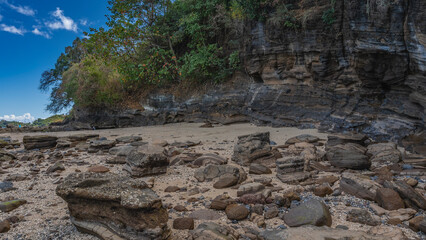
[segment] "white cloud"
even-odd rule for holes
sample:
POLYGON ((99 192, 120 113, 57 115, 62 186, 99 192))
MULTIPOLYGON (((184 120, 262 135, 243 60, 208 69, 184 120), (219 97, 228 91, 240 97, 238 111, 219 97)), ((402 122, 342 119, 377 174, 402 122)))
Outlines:
POLYGON ((32 32, 33 34, 45 37, 45 38, 50 39, 51 37, 47 32, 41 31, 36 27, 35 27, 32 32))
POLYGON ((25 123, 29 123, 34 121, 36 119, 30 113, 26 113, 21 116, 16 116, 12 114, 13 115, 4 115, 2 118, 0 115, 0 120, 12 121, 16 121, 25 123))
POLYGON ((15 34, 21 35, 23 36, 26 31, 25 29, 21 28, 19 28, 19 29, 14 26, 10 26, 5 24, 0 24, 0 31, 3 31, 15 34))
POLYGON ((86 19, 80 19, 80 24, 84 26, 87 26, 88 24, 88 20, 86 19))
POLYGON ((24 15, 29 16, 34 16, 36 13, 36 11, 31 8, 32 7, 26 6, 14 5, 6 1, 4 1, 10 8, 24 15))
POLYGON ((56 20, 52 22, 48 22, 46 23, 47 27, 48 27, 53 30, 59 29, 63 29, 76 32, 78 28, 76 23, 75 23, 73 19, 70 18, 65 16, 60 8, 57 8, 52 14, 52 16, 56 18, 56 20))

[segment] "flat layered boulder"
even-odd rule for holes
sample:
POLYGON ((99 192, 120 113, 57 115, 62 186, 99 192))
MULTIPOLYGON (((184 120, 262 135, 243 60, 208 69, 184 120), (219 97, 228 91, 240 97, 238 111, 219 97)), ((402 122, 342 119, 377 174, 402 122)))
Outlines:
POLYGON ((248 166, 252 163, 261 163, 266 164, 271 161, 275 162, 275 156, 271 150, 270 141, 270 132, 262 132, 264 133, 259 133, 247 135, 239 136, 237 143, 234 147, 234 153, 232 159, 239 164, 244 166, 248 166))
POLYGON ((228 187, 233 186, 246 180, 247 176, 245 172, 242 168, 234 166, 226 165, 208 165, 205 167, 201 167, 195 171, 194 176, 199 182, 210 181, 217 181, 215 184, 216 188, 224 188, 228 187))
POLYGON ((56 146, 58 137, 52 136, 44 135, 41 135, 37 136, 24 136, 23 139, 23 143, 26 150, 38 149, 47 148, 52 148, 56 146))
POLYGON ((167 172, 167 168, 169 163, 167 156, 163 153, 163 149, 160 147, 144 147, 139 150, 133 151, 128 155, 126 159, 126 163, 123 169, 128 172, 134 177, 141 177, 155 175, 163 174, 167 172))
POLYGON ((284 215, 284 221, 288 226, 292 227, 296 227, 305 225, 324 226, 331 226, 332 222, 332 218, 329 210, 327 206, 323 202, 313 199, 303 203, 296 207, 290 209, 288 213, 284 215))
POLYGON ((380 235, 376 235, 368 234, 364 232, 360 231, 354 231, 335 228, 326 227, 326 226, 321 227, 309 226, 305 226, 301 227, 295 228, 290 228, 283 230, 268 230, 261 233, 260 236, 265 240, 282 240, 286 239, 297 240, 313 240, 336 239, 340 239, 363 240, 367 239, 372 240, 383 240, 390 239, 380 235))
POLYGON ((116 145, 116 142, 113 140, 95 140, 91 142, 88 151, 90 153, 94 153, 100 151, 107 151, 112 148, 116 145))
POLYGON ((72 223, 76 226, 78 230, 97 236, 103 239, 167 239, 170 234, 170 231, 167 226, 168 216, 167 210, 163 207, 161 200, 154 191, 148 188, 146 183, 135 179, 110 173, 71 173, 56 189, 56 194, 62 198, 67 202, 72 223))
POLYGON ((327 152, 326 156, 332 166, 340 168, 345 168, 358 170, 367 169, 370 167, 371 163, 368 156, 366 154, 366 148, 360 145, 353 143, 346 143, 348 144, 337 145, 330 148, 327 152))

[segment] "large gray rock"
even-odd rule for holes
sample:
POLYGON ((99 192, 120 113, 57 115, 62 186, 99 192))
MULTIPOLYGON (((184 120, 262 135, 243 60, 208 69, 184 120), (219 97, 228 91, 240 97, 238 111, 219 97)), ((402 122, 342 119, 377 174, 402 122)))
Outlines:
POLYGON ((247 176, 245 172, 242 168, 228 165, 207 165, 206 167, 202 167, 196 170, 194 174, 194 176, 199 182, 210 181, 218 179, 222 176, 226 175, 230 175, 234 176, 238 179, 237 183, 242 183, 245 179, 246 181, 247 176))
POLYGON ((396 143, 392 143, 388 142, 390 143, 382 143, 372 144, 367 147, 367 154, 371 156, 370 160, 372 165, 372 168, 376 168, 381 167, 388 165, 392 165, 400 162, 402 158, 401 152, 397 149, 396 143))
POLYGON ((234 147, 234 153, 232 159, 239 164, 244 166, 248 166, 253 162, 257 163, 270 162, 275 157, 271 151, 270 140, 270 132, 262 132, 264 133, 259 133, 247 135, 239 136, 236 144, 234 147))
POLYGON ((167 239, 171 231, 167 228, 168 215, 167 211, 163 206, 160 198, 152 190, 148 188, 146 183, 123 176, 110 173, 73 173, 64 179, 64 182, 57 187, 56 193, 68 203, 68 207, 72 222, 80 231, 89 233, 104 239, 130 239, 134 240, 139 239, 147 240, 154 239, 167 239))
POLYGON ((190 231, 193 240, 236 240, 238 239, 238 235, 235 230, 234 231, 231 227, 219 225, 219 224, 211 222, 205 222, 200 224, 199 224, 197 228, 194 230, 190 231))
POLYGON ((287 225, 291 227, 296 227, 305 225, 326 226, 331 226, 332 222, 332 218, 329 211, 328 207, 322 202, 314 199, 311 199, 306 202, 302 203, 298 206, 290 209, 288 213, 284 215, 284 220, 287 225))
POLYGON ((25 136, 23 137, 23 141, 25 149, 30 150, 34 149, 51 148, 55 147, 57 143, 57 139, 59 139, 55 136, 39 135, 37 136, 25 136))
POLYGON ((116 142, 113 140, 108 140, 104 139, 106 140, 95 140, 91 142, 88 151, 90 153, 94 153, 100 151, 107 151, 116 145, 116 142))
POLYGON ((353 231, 334 228, 330 228, 325 226, 321 227, 311 226, 303 226, 303 227, 284 229, 286 230, 268 230, 261 233, 260 236, 265 240, 314 240, 337 239, 364 240, 386 240, 388 239, 379 235, 375 236, 361 231, 353 231))
POLYGON ((369 158, 366 154, 366 148, 360 145, 352 143, 346 143, 348 144, 334 146, 329 149, 326 154, 327 158, 333 166, 341 168, 346 168, 359 170, 364 169, 368 169, 371 164, 369 158))
POLYGON ((123 169, 128 172, 134 177, 142 177, 146 176, 163 174, 167 172, 167 168, 169 164, 168 158, 166 156, 163 152, 163 148, 159 147, 149 146, 133 151, 128 155, 126 160, 126 164, 123 169))
POLYGON ((365 209, 351 209, 348 213, 346 219, 347 221, 359 223, 368 225, 372 226, 376 226, 380 224, 380 222, 376 219, 365 209))

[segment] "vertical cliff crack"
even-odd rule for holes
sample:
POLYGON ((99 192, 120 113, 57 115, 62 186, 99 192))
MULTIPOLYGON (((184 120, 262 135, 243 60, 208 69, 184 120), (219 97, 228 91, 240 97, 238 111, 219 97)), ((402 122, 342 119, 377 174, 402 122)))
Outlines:
POLYGON ((342 51, 343 57, 346 61, 345 44, 343 30, 345 11, 345 0, 343 0, 341 5, 341 12, 340 27, 340 31, 341 39, 342 51))

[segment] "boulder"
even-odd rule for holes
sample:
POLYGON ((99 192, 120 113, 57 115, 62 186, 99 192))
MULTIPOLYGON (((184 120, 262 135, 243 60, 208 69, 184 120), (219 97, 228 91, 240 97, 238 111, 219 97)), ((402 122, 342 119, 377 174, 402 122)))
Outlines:
POLYGON ((232 157, 232 160, 243 166, 249 166, 252 162, 259 163, 270 163, 271 161, 275 162, 275 155, 271 152, 270 139, 270 132, 264 132, 262 133, 258 133, 247 135, 239 136, 236 144, 234 147, 234 153, 232 157))
POLYGON ((236 232, 235 230, 228 226, 223 226, 213 222, 205 222, 200 224, 199 224, 195 230, 190 231, 191 236, 193 240, 237 240, 239 236, 236 232))
POLYGON ((237 191, 237 195, 238 197, 242 196, 246 194, 253 194, 258 193, 264 190, 265 188, 265 186, 263 184, 259 183, 249 183, 239 186, 239 187, 237 191))
POLYGON ((240 183, 246 180, 247 176, 245 172, 242 168, 228 165, 207 165, 206 167, 202 167, 196 170, 194 174, 194 177, 200 182, 216 180, 218 178, 225 175, 229 176, 230 175, 234 176, 238 179, 237 183, 240 183))
POLYGON ((10 222, 7 220, 2 220, 4 221, 0 221, 0 233, 4 233, 9 231, 11 226, 10 227, 10 222))
POLYGON ((226 207, 225 212, 229 220, 242 220, 246 219, 249 214, 249 210, 245 207, 241 205, 235 204, 231 204, 226 207))
POLYGON ((218 181, 214 183, 213 187, 217 189, 221 189, 230 187, 235 185, 238 184, 238 177, 232 174, 227 173, 219 177, 218 181))
POLYGON ((286 174, 296 172, 301 172, 304 170, 304 166, 305 162, 304 158, 300 156, 289 156, 291 157, 287 157, 281 158, 276 160, 276 164, 277 174, 281 174, 279 175, 286 174))
POLYGON ((426 219, 424 219, 420 222, 419 226, 419 230, 423 232, 424 233, 426 233, 426 219))
POLYGON ((371 164, 369 159, 366 153, 366 148, 360 145, 352 143, 348 143, 343 145, 337 145, 330 148, 327 152, 326 156, 331 165, 337 167, 342 168, 346 168, 358 170, 367 169, 369 168, 371 164))
POLYGON ((420 215, 415 217, 410 220, 409 221, 409 228, 413 230, 414 232, 418 232, 419 231, 419 227, 421 223, 425 217, 424 217, 420 215))
POLYGON ((335 239, 366 240, 389 240, 378 235, 374 235, 368 234, 362 231, 354 231, 335 228, 331 228, 324 226, 320 227, 312 226, 303 226, 296 228, 290 228, 282 230, 268 230, 261 233, 260 237, 265 240, 316 240, 335 239))
POLYGON ((56 189, 56 194, 62 198, 68 203, 68 207, 71 218, 71 222, 76 226, 78 230, 100 237, 102 239, 166 239, 171 234, 167 226, 168 216, 167 210, 163 206, 161 200, 154 191, 148 188, 145 182, 110 173, 73 173, 66 177, 63 182, 56 189))
POLYGON ((376 200, 379 204, 382 207, 387 210, 396 210, 402 208, 404 208, 404 203, 403 201, 397 192, 391 189, 387 188, 381 188, 376 191, 376 200))
POLYGON ((400 197, 404 200, 406 207, 410 207, 419 208, 425 210, 426 210, 426 199, 419 193, 404 181, 399 181, 393 182, 389 181, 385 181, 383 185, 387 188, 390 188, 394 190, 399 193, 400 197))
POLYGON ((6 181, 2 182, 0 182, 0 193, 7 192, 15 189, 12 182, 6 181))
POLYGON ((250 163, 249 172, 250 174, 254 174, 258 175, 265 174, 271 174, 272 172, 270 168, 261 164, 253 163, 251 165, 250 163))
POLYGON ((367 147, 367 155, 371 156, 370 160, 373 168, 381 167, 386 166, 392 165, 400 162, 402 158, 401 153, 397 148, 396 144, 394 143, 379 143, 375 144, 372 144, 367 147))
POLYGON ((173 229, 184 230, 193 230, 194 228, 194 219, 192 218, 178 218, 173 221, 173 229))
POLYGON ((380 224, 381 223, 377 220, 373 218, 373 217, 367 210, 363 209, 351 209, 348 213, 346 219, 347 221, 359 223, 368 225, 372 226, 376 226, 380 224))
POLYGON ((358 182, 351 178, 343 177, 342 177, 340 181, 340 190, 346 193, 357 197, 360 198, 372 201, 375 199, 375 192, 372 192, 366 185, 368 184, 362 184, 359 180, 358 182))
POLYGON ((222 165, 227 163, 227 159, 216 154, 211 153, 207 153, 195 159, 192 163, 193 165, 198 166, 217 165, 222 165))
POLYGON ((164 174, 167 172, 167 168, 169 164, 168 159, 164 154, 162 147, 147 147, 142 150, 133 151, 128 155, 126 159, 126 163, 123 169, 128 172, 134 177, 142 177, 154 175, 164 174))
POLYGON ((287 145, 292 144, 303 142, 310 143, 315 143, 319 141, 320 139, 318 137, 311 135, 307 134, 303 134, 291 138, 287 140, 285 144, 287 145))
POLYGON ((137 142, 142 140, 142 137, 138 136, 123 136, 125 137, 120 137, 116 139, 116 142, 119 143, 130 143, 137 142))
POLYGON ((331 226, 332 220, 328 207, 322 202, 314 199, 311 199, 306 202, 302 203, 298 206, 290 209, 288 213, 284 215, 284 221, 288 226, 292 227, 296 227, 305 225, 326 226, 331 226))
POLYGON ((27 203, 27 201, 22 199, 16 199, 18 200, 13 200, 4 202, 0 202, 0 211, 5 212, 9 212, 17 208, 22 205, 27 203))
POLYGON ((116 142, 113 140, 95 140, 90 143, 88 150, 89 153, 95 153, 99 151, 107 151, 116 145, 116 142))
POLYGON ((313 192, 316 196, 323 197, 324 197, 333 193, 333 191, 331 187, 330 187, 328 183, 325 183, 318 186, 316 186, 313 192))
POLYGON ((221 216, 221 215, 215 211, 207 209, 201 209, 199 210, 194 211, 188 216, 191 218, 198 220, 216 220, 222 217, 221 216))
POLYGON ((36 136, 24 136, 23 139, 23 143, 26 150, 39 149, 48 148, 52 148, 56 146, 58 137, 53 136, 43 135, 40 135, 36 136))
POLYGON ((367 136, 363 134, 356 133, 354 134, 342 134, 330 135, 328 136, 327 147, 330 147, 342 144, 350 143, 354 143, 363 146, 365 146, 365 142, 368 138, 367 136))
POLYGON ((75 142, 84 142, 89 139, 95 138, 99 138, 99 134, 73 134, 75 135, 71 135, 67 137, 70 140, 68 141, 75 142))
POLYGON ((15 155, 6 151, 2 150, 0 150, 0 163, 3 162, 9 162, 9 161, 17 159, 15 155))

